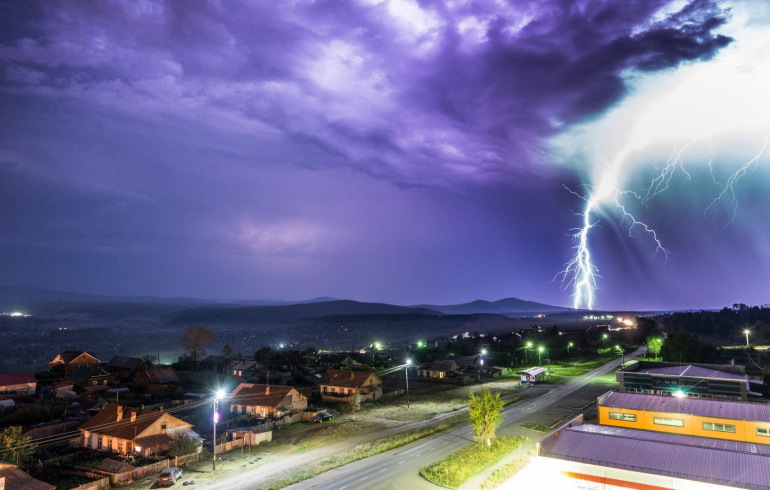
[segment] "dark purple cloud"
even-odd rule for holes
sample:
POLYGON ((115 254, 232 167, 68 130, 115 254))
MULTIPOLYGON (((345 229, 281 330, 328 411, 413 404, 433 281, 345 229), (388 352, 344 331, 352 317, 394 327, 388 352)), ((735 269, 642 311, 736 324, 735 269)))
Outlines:
POLYGON ((0 269, 0 282, 29 282, 54 287, 111 288, 111 292, 293 297, 326 294, 408 302, 457 300, 513 294, 567 304, 566 295, 549 282, 564 256, 570 197, 560 185, 580 180, 565 162, 553 162, 547 139, 576 124, 600 115, 625 97, 627 73, 662 70, 709 59, 731 41, 718 33, 730 12, 712 1, 692 1, 674 13, 661 13, 667 1, 531 2, 348 1, 306 2, 14 2, 0 8, 0 110, 8 124, 0 136, 0 225, 9 230, 0 243, 18 262, 0 269), (100 273, 105 255, 116 254, 110 277, 100 273), (45 268, 28 257, 30 246, 49 259, 45 268), (59 252, 58 273, 45 272, 59 252))

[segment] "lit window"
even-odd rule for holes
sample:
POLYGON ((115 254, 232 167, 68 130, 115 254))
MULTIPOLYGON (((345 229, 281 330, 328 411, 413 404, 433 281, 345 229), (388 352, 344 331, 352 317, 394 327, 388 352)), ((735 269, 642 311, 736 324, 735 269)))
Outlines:
POLYGON ((637 416, 634 414, 629 414, 617 412, 609 412, 609 419, 613 420, 617 420, 633 422, 637 422, 637 416))
POLYGON ((731 433, 735 433, 735 426, 731 425, 716 423, 707 422, 703 422, 703 429, 705 430, 725 432, 731 433))
POLYGON ((664 425, 678 427, 683 427, 683 419, 678 419, 659 417, 654 417, 653 420, 655 425, 664 425))
POLYGON ((757 436, 770 437, 770 428, 757 428, 756 430, 756 434, 757 436))

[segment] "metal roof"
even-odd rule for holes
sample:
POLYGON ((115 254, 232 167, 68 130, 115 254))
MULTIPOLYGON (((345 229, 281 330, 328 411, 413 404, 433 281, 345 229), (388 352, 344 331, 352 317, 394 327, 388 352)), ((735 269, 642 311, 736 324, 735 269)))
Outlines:
POLYGON ((770 490, 770 447, 755 444, 661 433, 631 429, 592 425, 581 425, 565 429, 542 446, 542 456, 639 472, 756 490, 770 490))
POLYGON ((654 411, 671 413, 688 414, 699 416, 763 422, 770 422, 770 405, 754 403, 700 399, 630 393, 612 392, 598 405, 636 410, 654 411))
POLYGON ((693 365, 683 365, 669 366, 653 367, 642 365, 637 370, 624 372, 643 373, 671 376, 714 379, 747 380, 748 376, 745 374, 735 373, 693 365))
POLYGON ((524 375, 535 376, 539 374, 547 372, 546 371, 546 369, 541 367, 534 367, 524 370, 522 370, 515 373, 518 375, 524 375))

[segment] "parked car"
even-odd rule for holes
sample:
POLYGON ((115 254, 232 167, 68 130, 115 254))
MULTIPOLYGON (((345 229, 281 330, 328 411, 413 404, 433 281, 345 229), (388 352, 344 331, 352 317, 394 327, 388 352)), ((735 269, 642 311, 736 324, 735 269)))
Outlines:
POLYGON ((329 420, 331 420, 333 417, 330 413, 326 412, 320 412, 312 417, 312 421, 320 423, 329 420))
POLYGON ((156 483, 160 486, 167 486, 174 485, 178 479, 180 479, 182 475, 182 469, 177 467, 169 467, 161 472, 156 483))

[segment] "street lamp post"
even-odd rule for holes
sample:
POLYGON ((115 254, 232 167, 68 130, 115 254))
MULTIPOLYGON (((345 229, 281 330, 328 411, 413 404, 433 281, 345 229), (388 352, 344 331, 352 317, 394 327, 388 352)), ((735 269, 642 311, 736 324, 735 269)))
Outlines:
POLYGON ((216 448, 217 444, 216 433, 216 428, 218 421, 219 417, 218 410, 218 404, 219 400, 223 398, 225 394, 223 389, 219 389, 216 393, 214 398, 213 407, 214 405, 213 424, 213 471, 216 471, 216 448))
POLYGON ((529 350, 532 346, 532 342, 527 342, 525 346, 525 362, 528 366, 528 348, 529 350))
POLYGON ((624 350, 620 345, 616 345, 616 350, 617 348, 620 352, 622 357, 621 369, 623 367, 624 363, 624 350))
POLYGON ((412 360, 411 359, 407 359, 406 361, 405 368, 406 391, 407 397, 407 408, 409 409, 410 405, 409 398, 409 394, 408 373, 408 367, 412 364, 412 360))
POLYGON ((573 348, 573 342, 569 342, 567 346, 568 356, 569 358, 569 353, 570 353, 569 351, 572 346, 573 348))
POLYGON ((603 334, 602 338, 603 344, 603 346, 606 345, 606 341, 608 337, 607 333, 603 334))
POLYGON ((542 354, 544 350, 544 348, 542 345, 538 347, 538 358, 539 360, 538 365, 542 364, 542 354))
POLYGON ((747 350, 748 350, 750 346, 749 343, 749 334, 752 332, 748 329, 745 329, 743 333, 745 334, 746 338, 746 342, 747 350))

